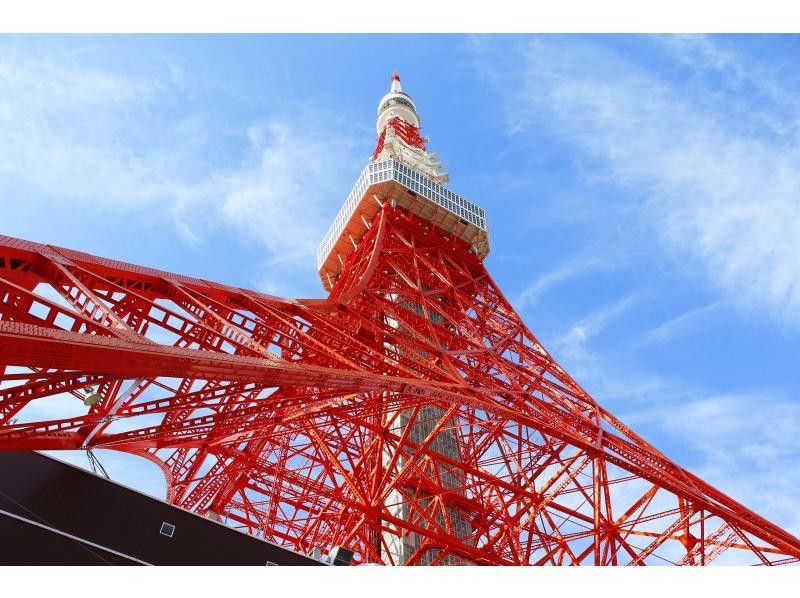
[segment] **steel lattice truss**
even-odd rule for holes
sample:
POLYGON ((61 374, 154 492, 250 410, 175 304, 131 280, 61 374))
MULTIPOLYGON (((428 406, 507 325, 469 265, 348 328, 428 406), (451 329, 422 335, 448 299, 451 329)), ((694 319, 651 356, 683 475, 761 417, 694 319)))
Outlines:
POLYGON ((412 548, 404 564, 631 564, 790 563, 800 559, 800 541, 673 463, 600 406, 565 373, 528 330, 467 245, 444 235, 435 225, 387 204, 377 215, 327 300, 286 299, 0 236, 0 450, 104 448, 140 455, 159 465, 167 479, 168 501, 198 513, 218 513, 232 526, 300 551, 344 545, 358 552, 357 561, 394 563, 392 543, 407 542, 412 548), (74 408, 72 417, 43 420, 47 402, 74 408), (103 400, 85 408, 83 388, 93 386, 103 400))
POLYGON ((390 127, 408 147, 414 148, 425 151, 425 143, 419 133, 419 129, 407 123, 397 116, 389 120, 387 124, 387 128, 384 128, 379 135, 376 146, 371 159, 375 161, 380 153, 384 146, 387 130, 390 127))

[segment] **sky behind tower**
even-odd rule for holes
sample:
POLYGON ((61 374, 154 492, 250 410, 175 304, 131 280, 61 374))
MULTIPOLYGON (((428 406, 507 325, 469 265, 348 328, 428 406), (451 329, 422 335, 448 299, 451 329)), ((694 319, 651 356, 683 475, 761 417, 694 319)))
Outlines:
MULTIPOLYGON (((450 174, 450 188, 487 209, 492 247, 487 268, 541 342, 595 398, 677 462, 796 535, 800 533, 798 446, 800 434, 800 99, 800 36, 197 36, 0 36, 0 233, 281 295, 317 297, 323 293, 315 268, 315 248, 374 148, 376 106, 396 68, 421 115, 422 131, 450 174)), ((113 478, 163 497, 163 482, 154 466, 123 455, 97 451, 113 478)), ((84 455, 70 454, 73 461, 86 466, 84 455)))

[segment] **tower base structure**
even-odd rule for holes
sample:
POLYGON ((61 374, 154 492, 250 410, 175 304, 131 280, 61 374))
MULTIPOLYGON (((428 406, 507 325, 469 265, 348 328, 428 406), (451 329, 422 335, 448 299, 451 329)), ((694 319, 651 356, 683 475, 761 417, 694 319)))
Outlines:
MULTIPOLYGON (((137 455, 159 465, 167 481, 167 502, 203 517, 220 516, 237 529, 303 554, 344 546, 355 552, 353 563, 514 565, 785 564, 800 560, 800 541, 677 465, 598 404, 558 365, 522 322, 469 246, 405 209, 385 201, 327 299, 284 299, 20 240, 0 238, 0 455, 27 450, 109 449, 137 455), (78 409, 77 416, 42 421, 29 406, 52 401, 78 409), (103 399, 87 407, 86 398, 97 392, 103 399), (166 331, 175 336, 172 345, 163 343, 166 331)), ((90 520, 122 521, 128 513, 112 495, 92 507, 90 520)), ((75 513, 39 479, 40 488, 29 493, 53 509, 75 513)), ((3 487, 33 476, 32 468, 0 466, 3 487)))
MULTIPOLYGON (((220 518, 240 530, 304 554, 346 549, 354 564, 427 565, 631 565, 786 564, 800 561, 800 540, 679 466, 599 404, 559 364, 531 332, 485 268, 490 232, 483 208, 445 187, 441 164, 425 148, 414 103, 395 76, 377 111, 378 146, 325 236, 316 257, 326 298, 285 298, 0 235, 0 451, 106 449, 134 454, 157 465, 166 476, 167 502, 202 516, 220 518), (58 400, 60 417, 51 419, 46 404, 58 400)), ((128 517, 111 496, 83 517, 128 517)), ((168 522, 151 519, 143 529, 168 522)))

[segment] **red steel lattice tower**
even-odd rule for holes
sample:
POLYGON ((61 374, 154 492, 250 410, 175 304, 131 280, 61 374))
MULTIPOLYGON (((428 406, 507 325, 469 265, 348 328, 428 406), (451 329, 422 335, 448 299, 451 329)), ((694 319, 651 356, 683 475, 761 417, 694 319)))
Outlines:
POLYGON ((140 455, 158 465, 166 476, 168 501, 301 552, 344 546, 356 551, 356 562, 403 564, 705 565, 713 563, 785 564, 800 560, 800 541, 678 466, 599 405, 557 363, 529 331, 482 265, 489 248, 485 211, 442 185, 448 179, 420 136, 416 107, 394 74, 390 91, 379 103, 376 149, 318 250, 318 266, 328 299, 287 299, 12 238, 0 237, 0 450, 109 449, 140 455), (56 401, 73 414, 45 420, 37 406, 56 401))

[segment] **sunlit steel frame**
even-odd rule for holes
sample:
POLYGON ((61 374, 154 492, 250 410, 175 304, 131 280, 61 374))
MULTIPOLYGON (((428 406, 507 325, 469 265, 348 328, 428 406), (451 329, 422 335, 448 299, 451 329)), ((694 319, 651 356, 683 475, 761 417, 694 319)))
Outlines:
POLYGON ((595 402, 554 360, 529 331, 469 247, 430 223, 385 202, 327 299, 287 299, 8 237, 0 239, 0 450, 107 448, 142 456, 159 466, 167 479, 167 500, 186 509, 223 518, 230 525, 303 552, 343 545, 357 551, 356 562, 394 562, 386 538, 418 535, 417 549, 403 563, 444 562, 451 556, 472 564, 545 565, 613 565, 743 563, 772 565, 798 561, 800 541, 678 466, 595 402), (416 438, 399 420, 419 422, 428 405, 444 415, 427 425, 425 438, 416 438), (434 450, 433 440, 446 429, 458 439, 458 458, 434 450), (43 405, 70 406, 70 417, 47 418, 43 405), (103 397, 99 403, 84 408, 85 388, 91 386, 103 397), (455 532, 451 514, 470 524, 467 537, 455 532), (401 517, 391 500, 404 503, 407 515, 401 517))

